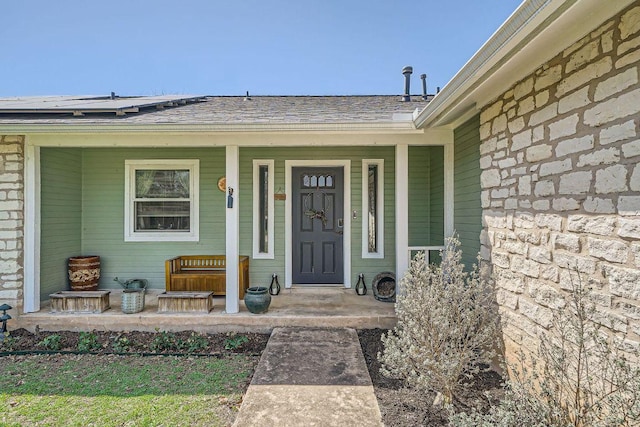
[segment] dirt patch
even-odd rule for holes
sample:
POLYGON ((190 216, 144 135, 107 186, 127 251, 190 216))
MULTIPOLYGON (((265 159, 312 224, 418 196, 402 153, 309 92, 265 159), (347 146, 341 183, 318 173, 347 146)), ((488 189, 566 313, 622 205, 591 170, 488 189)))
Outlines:
MULTIPOLYGON (((443 426, 448 426, 447 412, 431 405, 436 394, 422 392, 408 386, 403 380, 386 377, 380 373, 381 364, 378 360, 378 353, 382 352, 384 347, 380 338, 386 330, 375 329, 358 331, 361 346, 373 384, 385 427, 443 426)), ((488 371, 478 376, 472 387, 462 396, 461 401, 456 403, 456 410, 465 411, 472 407, 477 407, 483 410, 488 410, 488 401, 485 393, 489 394, 491 401, 497 401, 502 395, 502 379, 496 372, 488 371)))

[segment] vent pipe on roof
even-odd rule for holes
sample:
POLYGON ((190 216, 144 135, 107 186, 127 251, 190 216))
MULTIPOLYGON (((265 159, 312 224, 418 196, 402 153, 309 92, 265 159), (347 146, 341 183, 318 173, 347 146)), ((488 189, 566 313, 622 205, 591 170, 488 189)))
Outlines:
POLYGON ((246 95, 244 99, 244 101, 248 101, 252 99, 251 98, 249 92, 250 91, 246 91, 246 95))
POLYGON ((113 100, 115 100, 116 96, 115 92, 112 91, 110 95, 110 99, 113 100))
POLYGON ((422 98, 423 100, 427 100, 427 86, 426 81, 427 75, 422 73, 420 77, 422 81, 422 87, 423 93, 422 98))
POLYGON ((402 100, 404 102, 410 102, 411 98, 410 97, 410 77, 414 69, 410 66, 406 66, 402 69, 402 73, 405 77, 405 93, 402 100))

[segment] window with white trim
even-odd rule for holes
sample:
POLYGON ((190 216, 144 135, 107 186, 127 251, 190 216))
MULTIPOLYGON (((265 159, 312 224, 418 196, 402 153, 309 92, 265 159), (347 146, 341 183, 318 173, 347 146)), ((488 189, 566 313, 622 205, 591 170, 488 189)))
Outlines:
POLYGON ((182 159, 166 160, 125 160, 125 241, 130 242, 161 241, 199 241, 199 159, 182 159))
POLYGON ((362 258, 384 258, 384 159, 363 159, 362 166, 362 258))
POLYGON ((255 159, 253 162, 253 258, 274 259, 274 160, 261 160, 255 159))

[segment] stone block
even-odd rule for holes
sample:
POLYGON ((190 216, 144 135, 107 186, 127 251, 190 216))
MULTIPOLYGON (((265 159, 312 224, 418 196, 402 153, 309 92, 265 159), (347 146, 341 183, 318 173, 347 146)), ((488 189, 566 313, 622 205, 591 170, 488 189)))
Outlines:
POLYGON ((548 90, 545 90, 535 95, 535 102, 536 108, 542 108, 549 100, 550 95, 548 90))
POLYGON ((514 119, 510 121, 509 120, 508 127, 509 131, 513 134, 515 134, 519 132, 525 127, 525 123, 523 118, 522 117, 518 117, 514 119))
POLYGON ((529 248, 528 257, 532 260, 538 263, 543 264, 550 264, 552 257, 551 253, 546 247, 540 246, 530 246, 529 248))
POLYGON ((550 201, 548 200, 542 199, 544 200, 535 200, 532 204, 532 208, 537 211, 546 211, 550 209, 550 201))
POLYGON ((616 209, 613 203, 612 199, 607 199, 589 196, 588 196, 583 203, 583 207, 587 212, 594 213, 615 213, 616 209))
POLYGON ((620 215, 627 216, 640 216, 640 196, 619 196, 618 201, 618 211, 620 215))
POLYGON ((504 209, 509 210, 517 209, 518 207, 518 199, 513 198, 509 198, 504 201, 504 209))
POLYGON ((632 191, 640 191, 640 164, 636 164, 632 172, 632 174, 629 182, 629 186, 632 191))
POLYGON ((638 83, 638 71, 636 67, 627 69, 627 70, 601 82, 596 87, 594 97, 594 101, 599 102, 611 96, 621 92, 630 87, 638 83))
POLYGON ((492 127, 492 132, 494 135, 503 132, 507 129, 507 118, 506 114, 503 114, 498 116, 493 120, 492 127))
POLYGON ((638 113, 638 106, 640 103, 640 89, 637 89, 623 94, 619 96, 597 104, 584 112, 584 123, 589 126, 597 127, 638 113))
POLYGON ((535 226, 534 216, 530 213, 526 212, 517 212, 513 217, 513 224, 515 228, 524 229, 533 229, 535 226))
POLYGON ((536 182, 535 189, 534 187, 533 193, 537 197, 544 197, 551 196, 556 194, 556 189, 555 185, 553 181, 549 181, 545 180, 546 181, 540 181, 536 182))
POLYGON ((615 240, 607 240, 588 237, 587 240, 587 248, 589 255, 598 258, 617 263, 626 263, 629 252, 626 244, 615 240))
POLYGON ((566 302, 561 292, 554 288, 539 280, 529 279, 528 284, 528 292, 535 302, 545 307, 556 309, 561 309, 566 306, 566 302))
POLYGON ((636 267, 640 267, 640 243, 633 243, 631 246, 631 251, 633 255, 634 259, 634 263, 636 267))
POLYGON ((596 269, 596 260, 592 258, 557 251, 553 253, 553 260, 555 264, 562 268, 567 269, 573 272, 578 272, 588 274, 590 275, 595 273, 596 269))
POLYGON ((575 134, 577 129, 577 125, 579 121, 579 117, 577 113, 559 120, 549 124, 549 129, 550 133, 549 136, 550 140, 561 138, 575 134))
POLYGON ((572 169, 572 159, 568 158, 563 160, 559 160, 542 164, 540 165, 539 174, 542 178, 544 176, 555 175, 560 174, 568 171, 572 169))
POLYGON ((492 120, 496 117, 501 113, 503 104, 503 100, 499 100, 494 103, 481 112, 480 117, 480 123, 485 123, 492 120))
POLYGON ((640 270, 621 267, 607 264, 603 266, 603 272, 604 272, 609 284, 609 290, 613 295, 636 300, 640 300, 640 270))
POLYGON ((559 271, 558 267, 553 264, 548 264, 546 265, 541 265, 540 270, 540 278, 542 279, 551 281, 558 284, 559 278, 559 271))
POLYGON ((512 167, 516 165, 516 161, 514 158, 510 157, 509 157, 499 161, 498 160, 498 164, 499 168, 504 169, 512 167))
POLYGON ((640 239, 640 218, 636 218, 620 217, 618 220, 618 226, 619 226, 617 234, 623 238, 640 239))
POLYGON ((553 214, 540 213, 535 215, 535 221, 538 227, 545 228, 555 231, 560 231, 562 228, 562 216, 553 214))
POLYGON ((580 209, 580 205, 579 201, 573 198, 556 198, 558 199, 553 199, 552 206, 554 210, 563 212, 568 211, 576 210, 580 209))
POLYGON ((628 302, 621 301, 617 302, 615 308, 621 312, 625 317, 630 318, 636 320, 640 320, 640 306, 635 304, 628 303, 628 302))
POLYGON ((551 145, 545 144, 541 144, 543 145, 538 145, 530 147, 526 149, 526 160, 529 162, 537 162, 546 159, 550 158, 553 154, 551 145))
POLYGON ((565 96, 559 100, 558 106, 558 110, 559 114, 563 114, 570 111, 581 108, 591 103, 591 101, 589 98, 589 87, 585 85, 585 87, 570 94, 565 96))
POLYGON ((525 316, 537 324, 545 328, 551 328, 553 321, 553 312, 548 308, 535 303, 530 302, 524 298, 519 298, 519 311, 525 316))
POLYGON ((635 64, 640 62, 640 49, 630 52, 619 58, 615 63, 615 68, 620 69, 625 67, 630 64, 635 64))
POLYGON ((516 240, 507 240, 502 242, 499 247, 509 253, 514 254, 525 255, 527 252, 527 244, 516 240))
POLYGON ((491 260, 494 265, 503 268, 508 269, 510 265, 510 261, 508 252, 504 252, 497 250, 493 250, 491 254, 491 260))
POLYGON ((596 171, 595 188, 596 193, 603 194, 613 193, 626 191, 628 190, 627 181, 627 170, 625 166, 619 164, 602 169, 596 171))
POLYGON ((507 188, 501 188, 499 189, 495 189, 491 191, 491 195, 492 199, 503 199, 509 197, 509 189, 507 188))
POLYGON ((521 100, 518 106, 518 111, 517 113, 519 116, 523 116, 528 113, 534 110, 535 108, 535 104, 534 97, 530 96, 526 98, 521 100))
POLYGON ((497 303, 501 306, 505 306, 515 310, 518 306, 518 296, 512 293, 502 289, 498 289, 496 292, 496 297, 497 303))
POLYGON ((640 31, 640 5, 631 9, 624 14, 621 18, 619 26, 620 34, 621 39, 624 40, 640 31))
POLYGON ((527 147, 532 144, 532 129, 528 129, 520 133, 513 135, 511 142, 511 151, 517 151, 527 147))
POLYGON ((534 89, 535 87, 535 91, 539 91, 552 85, 560 81, 562 77, 562 65, 557 65, 548 68, 536 75, 534 89))
POLYGON ((612 147, 610 148, 600 150, 587 154, 580 155, 577 163, 577 167, 590 166, 599 166, 597 165, 616 163, 620 160, 620 151, 618 148, 612 147))
POLYGON ((491 153, 495 151, 496 149, 497 140, 496 136, 482 142, 479 149, 480 150, 480 154, 483 155, 491 153))
POLYGON ((21 267, 16 259, 9 259, 5 260, 0 260, 0 274, 14 274, 18 273, 21 268, 21 267))
POLYGON ((485 155, 487 156, 482 156, 479 160, 481 170, 482 169, 488 169, 492 164, 492 159, 490 155, 485 155))
POLYGON ((490 170, 485 170, 481 172, 481 177, 480 175, 481 183, 481 187, 485 189, 499 186, 501 184, 501 180, 500 171, 497 169, 488 169, 490 170))
POLYGON ((531 93, 533 89, 534 83, 533 77, 530 77, 516 84, 514 88, 514 100, 518 100, 522 98, 531 93))
POLYGON ((611 143, 628 139, 633 138, 637 135, 636 125, 634 120, 630 120, 623 123, 616 125, 611 126, 604 129, 600 132, 600 137, 599 141, 601 145, 606 145, 611 143))
POLYGON ((601 45, 603 53, 606 53, 612 51, 613 47, 613 31, 609 31, 601 36, 601 45))
POLYGON ((566 233, 560 234, 554 234, 553 238, 553 245, 555 249, 566 250, 571 252, 578 253, 581 251, 581 246, 580 239, 578 235, 566 233))
POLYGON ((529 277, 538 278, 540 274, 540 264, 524 257, 515 255, 511 259, 511 264, 510 269, 514 272, 523 274, 529 277))
POLYGON ((578 194, 585 194, 589 192, 593 176, 591 171, 580 171, 578 172, 568 173, 560 177, 560 180, 558 192, 560 194, 567 194, 571 195, 578 194))
POLYGON ((612 215, 603 216, 581 215, 569 215, 567 218, 567 231, 583 233, 587 233, 605 236, 613 236, 616 225, 616 217, 612 215))
POLYGON ((531 194, 531 177, 527 175, 518 178, 518 193, 520 196, 529 195, 531 194))
POLYGON ((555 102, 547 106, 532 113, 530 117, 528 125, 532 127, 542 123, 546 123, 550 121, 555 118, 558 114, 558 104, 559 103, 555 102))
POLYGON ((565 67, 565 73, 569 74, 570 73, 580 68, 589 63, 599 55, 599 40, 594 40, 582 47, 571 55, 565 67))
POLYGON ((558 143, 556 147, 555 152, 557 157, 562 157, 569 154, 585 151, 592 150, 594 146, 594 135, 587 135, 582 137, 565 140, 558 143))
POLYGON ((607 56, 596 62, 592 62, 581 69, 569 75, 557 85, 556 96, 560 97, 594 80, 598 79, 612 70, 613 66, 611 57, 607 56))
POLYGON ((624 156, 626 158, 636 157, 636 156, 640 155, 640 140, 636 140, 623 145, 622 145, 621 149, 624 156))

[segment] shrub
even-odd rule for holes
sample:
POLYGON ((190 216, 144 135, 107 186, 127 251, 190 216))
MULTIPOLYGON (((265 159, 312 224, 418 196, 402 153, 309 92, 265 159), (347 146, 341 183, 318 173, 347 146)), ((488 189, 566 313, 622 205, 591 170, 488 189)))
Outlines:
POLYGON ((167 331, 163 331, 156 334, 154 338, 150 344, 150 349, 154 352, 161 352, 170 350, 175 349, 177 345, 176 340, 175 334, 167 331))
POLYGON ((94 332, 80 332, 77 347, 78 351, 83 352, 89 352, 98 350, 101 347, 97 336, 94 332))
POLYGON ((508 382, 505 398, 486 415, 476 413, 454 415, 451 420, 451 425, 519 427, 525 425, 559 427, 572 426, 577 427, 640 426, 640 365, 640 353, 637 347, 625 347, 624 336, 616 336, 606 329, 613 327, 613 320, 597 310, 595 298, 590 289, 583 285, 578 275, 578 283, 574 285, 562 308, 553 309, 553 324, 548 333, 540 337, 540 345, 535 354, 528 356, 521 351, 518 355, 517 363, 508 366, 512 375, 508 382), (629 362, 628 355, 635 359, 635 363, 629 362))
POLYGON ((56 334, 46 336, 43 340, 38 343, 38 346, 45 348, 47 350, 57 351, 61 349, 62 345, 61 341, 62 339, 60 335, 56 334))
POLYGON ((250 340, 244 335, 238 335, 234 334, 224 339, 224 348, 227 350, 237 350, 239 349, 250 340))
POLYGON ((403 378, 411 385, 417 388, 438 393, 435 403, 442 401, 446 404, 453 402, 462 390, 469 386, 473 376, 479 372, 481 364, 490 362, 495 356, 495 347, 499 329, 498 317, 495 311, 492 288, 489 282, 480 278, 476 264, 470 272, 464 271, 458 240, 454 237, 446 240, 440 265, 427 266, 423 254, 418 255, 412 260, 408 273, 401 279, 401 291, 397 298, 396 309, 398 320, 397 326, 382 338, 385 348, 380 357, 382 364, 382 373, 388 376, 403 378))
POLYGON ((182 340, 177 343, 177 348, 188 353, 195 353, 207 348, 208 344, 209 344, 207 338, 203 335, 192 332, 190 336, 186 340, 182 341, 182 340))
POLYGON ((113 351, 117 353, 125 353, 129 352, 129 351, 133 345, 133 343, 125 336, 119 336, 114 340, 113 347, 113 351))

